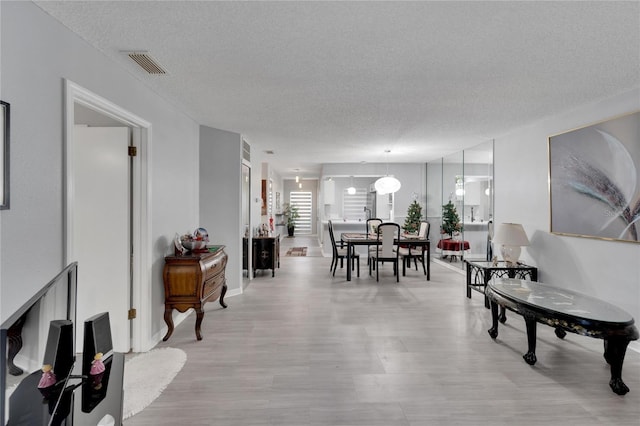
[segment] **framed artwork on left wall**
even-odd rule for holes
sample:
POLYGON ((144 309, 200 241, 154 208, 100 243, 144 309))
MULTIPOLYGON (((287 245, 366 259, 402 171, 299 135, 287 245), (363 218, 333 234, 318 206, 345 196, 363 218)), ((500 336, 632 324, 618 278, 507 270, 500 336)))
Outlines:
POLYGON ((0 148, 0 178, 3 180, 0 183, 0 210, 9 209, 9 157, 10 124, 10 104, 0 100, 0 140, 2 141, 2 145, 0 148))

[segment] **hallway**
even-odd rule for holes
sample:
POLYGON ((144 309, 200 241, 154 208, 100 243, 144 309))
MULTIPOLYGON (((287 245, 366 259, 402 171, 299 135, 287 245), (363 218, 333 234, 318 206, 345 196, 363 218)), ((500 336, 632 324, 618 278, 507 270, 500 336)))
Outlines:
MULTIPOLYGON (((195 341, 192 315, 176 329, 170 340, 157 346, 185 349, 188 358, 185 367, 157 400, 144 411, 127 420, 124 425, 317 426, 538 425, 637 425, 640 417, 640 354, 628 349, 622 376, 632 392, 621 398, 609 389, 609 369, 602 356, 602 341, 571 334, 563 341, 556 338, 551 327, 538 326, 538 363, 532 368, 521 359, 527 345, 523 318, 511 312, 496 342, 487 335, 491 315, 476 292, 471 300, 465 297, 464 276, 433 261, 431 282, 413 269, 396 284, 390 267, 382 269, 379 284, 366 273, 366 260, 360 277, 346 283, 344 268, 331 277, 329 270, 330 258, 282 256, 275 278, 265 274, 254 279, 243 295, 225 299, 229 307, 225 311, 216 303, 208 303, 202 327, 203 341, 195 341)), ((289 246, 310 246, 310 239, 283 238, 281 253, 289 246)))

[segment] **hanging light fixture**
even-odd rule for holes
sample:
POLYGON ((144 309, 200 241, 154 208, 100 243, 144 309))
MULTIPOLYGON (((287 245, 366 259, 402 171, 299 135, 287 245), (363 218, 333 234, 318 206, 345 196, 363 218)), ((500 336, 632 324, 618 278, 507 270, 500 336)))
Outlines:
POLYGON ((456 176, 455 193, 458 199, 461 200, 465 194, 464 183, 462 177, 458 176, 456 176))
POLYGON ((351 176, 351 182, 350 186, 345 190, 347 190, 347 194, 352 195, 356 194, 356 189, 353 184, 353 176, 351 176))
MULTIPOLYGON (((377 192, 382 195, 397 192, 401 187, 401 182, 397 179, 395 177, 389 176, 388 169, 388 159, 387 162, 387 171, 386 176, 380 178, 373 184, 377 192)), ((386 149, 384 153, 388 154, 392 151, 386 149)))

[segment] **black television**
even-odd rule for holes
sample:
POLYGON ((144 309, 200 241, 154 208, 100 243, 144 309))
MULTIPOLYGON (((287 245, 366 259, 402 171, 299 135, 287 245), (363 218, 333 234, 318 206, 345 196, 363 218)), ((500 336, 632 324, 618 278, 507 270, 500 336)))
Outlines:
MULTIPOLYGON (((69 321, 76 327, 77 276, 78 270, 77 262, 72 262, 61 271, 38 292, 0 325, 0 426, 7 425, 13 414, 15 419, 17 403, 11 408, 12 396, 18 397, 18 391, 33 390, 31 384, 39 380, 44 359, 47 352, 47 342, 52 322, 69 321)), ((54 393, 49 395, 47 403, 49 407, 56 407, 67 392, 54 393)), ((71 363, 75 362, 76 347, 75 333, 71 333, 71 353, 73 357, 71 363)), ((59 383, 65 383, 68 378, 55 376, 59 383)), ((72 369, 65 368, 65 373, 68 377, 72 369)))

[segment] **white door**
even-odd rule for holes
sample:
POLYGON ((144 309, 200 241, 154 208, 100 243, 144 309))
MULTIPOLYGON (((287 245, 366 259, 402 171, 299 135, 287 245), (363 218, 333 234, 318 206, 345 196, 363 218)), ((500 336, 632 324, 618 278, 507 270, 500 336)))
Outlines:
POLYGON ((85 319, 98 313, 109 311, 114 350, 118 352, 128 352, 130 348, 130 327, 127 315, 130 304, 130 178, 128 150, 129 140, 129 129, 125 127, 91 127, 75 126, 74 143, 74 171, 73 252, 78 264, 77 324, 76 331, 78 351, 82 348, 83 328, 85 319))

